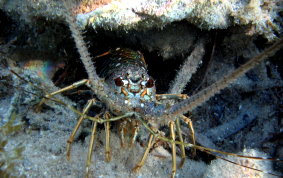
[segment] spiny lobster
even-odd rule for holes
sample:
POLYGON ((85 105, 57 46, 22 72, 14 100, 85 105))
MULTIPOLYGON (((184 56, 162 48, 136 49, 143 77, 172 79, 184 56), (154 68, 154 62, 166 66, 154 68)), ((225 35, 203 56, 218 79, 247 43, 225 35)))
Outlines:
MULTIPOLYGON (((95 133, 98 124, 104 124, 106 133, 105 148, 105 153, 106 161, 110 161, 111 157, 110 140, 110 123, 123 119, 123 123, 121 129, 121 143, 124 144, 125 127, 130 123, 134 123, 131 128, 133 132, 130 143, 133 144, 137 136, 140 123, 150 132, 148 144, 144 154, 141 160, 133 170, 137 171, 142 167, 150 150, 157 139, 170 143, 172 150, 172 172, 171 176, 174 177, 176 173, 176 144, 180 145, 182 154, 182 160, 180 164, 181 166, 185 159, 185 147, 190 147, 194 149, 198 149, 209 153, 211 152, 226 153, 219 151, 199 146, 195 144, 194 132, 191 120, 182 114, 192 110, 213 96, 230 83, 245 73, 254 66, 270 56, 283 46, 281 39, 273 45, 226 77, 191 97, 181 94, 167 94, 159 95, 155 93, 155 86, 154 81, 147 73, 146 64, 141 53, 127 49, 118 48, 105 53, 95 58, 93 62, 101 61, 102 65, 95 68, 79 31, 71 15, 66 15, 66 19, 70 27, 82 60, 88 74, 89 79, 85 79, 59 90, 46 95, 38 105, 37 110, 39 111, 41 106, 48 99, 60 102, 53 97, 55 95, 79 87, 77 86, 86 85, 91 89, 99 101, 103 103, 106 110, 101 119, 100 115, 94 117, 88 116, 87 113, 92 106, 96 104, 97 100, 93 98, 89 100, 82 112, 76 111, 80 117, 67 143, 67 158, 70 159, 71 144, 78 129, 84 119, 92 120, 93 124, 86 166, 86 175, 88 175, 91 159, 95 133), (192 133, 192 143, 185 143, 182 137, 182 132, 180 126, 180 120, 183 120, 189 127, 192 133), (159 125, 169 125, 170 134, 170 138, 165 137, 158 129, 159 125), (184 100, 177 103, 167 102, 163 103, 162 100, 184 100), (177 131, 178 139, 177 141, 175 131, 177 131)), ((242 157, 244 156, 227 153, 235 156, 242 157)))

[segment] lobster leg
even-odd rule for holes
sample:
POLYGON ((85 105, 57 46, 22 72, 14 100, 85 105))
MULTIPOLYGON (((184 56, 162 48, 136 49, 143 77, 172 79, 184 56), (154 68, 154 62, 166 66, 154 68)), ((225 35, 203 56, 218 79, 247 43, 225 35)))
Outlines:
POLYGON ((119 129, 121 137, 121 147, 124 148, 125 146, 125 136, 127 128, 126 130, 127 122, 127 120, 123 120, 120 124, 119 129))
POLYGON ((87 157, 86 168, 86 177, 88 177, 89 173, 89 167, 91 163, 91 160, 93 147, 95 136, 97 126, 97 122, 93 122, 93 126, 90 140, 89 148, 87 157))
POLYGON ((130 143, 129 144, 131 148, 135 142, 136 138, 138 134, 139 128, 139 122, 134 120, 130 121, 126 120, 124 120, 120 125, 119 131, 121 136, 121 147, 125 147, 125 136, 127 133, 128 127, 131 127, 130 131, 131 133, 130 143))
POLYGON ((139 126, 139 122, 134 120, 133 123, 134 121, 133 125, 134 123, 133 128, 134 126, 133 130, 133 134, 130 141, 130 146, 131 148, 134 144, 136 140, 137 134, 138 136, 139 126))
MULTIPOLYGON (((195 135, 193 127, 193 123, 192 123, 191 119, 183 115, 181 117, 183 121, 187 124, 191 132, 189 135, 191 136, 192 143, 195 145, 196 144, 195 141, 195 135)), ((193 148, 192 154, 193 158, 196 154, 196 150, 197 149, 193 148)))
POLYGON ((154 143, 154 136, 155 135, 151 134, 150 135, 147 147, 140 162, 136 165, 133 169, 134 172, 138 172, 140 169, 144 164, 146 159, 151 147, 152 147, 152 143, 154 143))
POLYGON ((87 79, 83 79, 83 80, 73 83, 73 84, 61 89, 51 93, 47 95, 45 95, 45 96, 38 105, 37 104, 36 110, 38 113, 41 109, 41 105, 44 104, 47 99, 50 98, 55 95, 69 90, 76 88, 82 85, 84 85, 90 81, 87 79))
MULTIPOLYGON (((110 141, 110 122, 106 122, 104 123, 106 136, 105 145, 105 158, 106 162, 109 162, 111 160, 111 156, 110 141)), ((107 112, 105 114, 105 118, 107 121, 110 117, 110 114, 111 113, 107 112)))
MULTIPOLYGON (((172 143, 172 172, 171 177, 174 178, 176 173, 176 144, 172 142, 171 145, 172 143)), ((174 127, 175 125, 173 121, 170 121, 169 124, 170 130, 170 134, 172 141, 175 141, 175 129, 174 127)))
POLYGON ((90 108, 95 102, 95 101, 96 100, 92 99, 88 101, 84 109, 83 110, 83 114, 79 119, 69 138, 67 141, 67 160, 70 160, 70 155, 71 145, 74 139, 74 137, 83 120, 85 119, 85 116, 84 115, 88 112, 90 108))
MULTIPOLYGON (((180 125, 180 118, 177 118, 175 122, 176 122, 176 126, 177 132, 180 142, 182 142, 183 144, 184 140, 182 136, 182 133, 180 125)), ((179 163, 178 168, 182 168, 183 165, 185 161, 186 155, 185 151, 185 147, 184 145, 180 145, 181 153, 181 159, 182 157, 180 164, 179 163)))
POLYGON ((156 99, 159 100, 168 100, 172 99, 177 100, 182 99, 186 99, 189 97, 185 94, 156 94, 156 99))

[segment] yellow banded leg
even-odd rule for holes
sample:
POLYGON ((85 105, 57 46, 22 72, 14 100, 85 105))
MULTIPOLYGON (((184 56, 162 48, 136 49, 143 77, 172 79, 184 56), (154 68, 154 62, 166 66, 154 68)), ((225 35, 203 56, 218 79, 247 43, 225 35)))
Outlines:
POLYGON ((67 141, 67 160, 70 160, 70 155, 71 145, 74 139, 74 137, 77 131, 85 117, 84 117, 87 112, 88 112, 90 108, 93 104, 96 101, 93 99, 90 100, 89 99, 84 109, 82 114, 83 114, 79 119, 69 138, 67 141))
MULTIPOLYGON (((178 117, 175 122, 176 122, 177 133, 179 138, 180 142, 184 143, 184 141, 182 135, 182 131, 180 125, 180 120, 178 117)), ((182 168, 182 167, 184 163, 186 158, 185 147, 184 145, 180 145, 181 153, 181 161, 179 165, 178 164, 178 168, 182 168)))
POLYGON ((125 146, 125 134, 127 129, 126 128, 127 124, 127 120, 123 120, 120 124, 119 128, 121 139, 121 147, 124 148, 125 146))
MULTIPOLYGON (((176 144, 172 142, 171 145, 172 143, 172 172, 171 177, 174 178, 176 173, 176 144)), ((170 134, 172 141, 175 141, 175 130, 174 125, 175 125, 173 121, 170 121, 169 124, 170 130, 170 134)))
MULTIPOLYGON (((195 139, 195 135, 192 121, 191 120, 191 119, 183 115, 181 117, 183 121, 187 124, 189 128, 191 133, 190 134, 192 142, 194 145, 196 144, 195 139)), ((196 149, 194 148, 192 148, 192 155, 193 157, 196 156, 196 149)))
POLYGON ((133 132, 130 142, 130 146, 131 148, 134 144, 136 140, 138 134, 139 128, 139 122, 134 120, 133 119, 134 125, 133 132))
POLYGON ((138 172, 140 169, 144 164, 146 159, 151 147, 152 147, 152 144, 154 139, 154 135, 150 134, 150 135, 147 147, 140 162, 136 165, 133 169, 134 172, 138 172))
POLYGON ((167 100, 172 99, 177 100, 182 99, 186 99, 189 97, 185 94, 156 94, 156 99, 159 100, 167 100))
POLYGON ((93 126, 90 140, 88 152, 86 166, 86 177, 90 176, 89 175, 89 166, 91 165, 91 161, 93 146, 96 132, 97 124, 97 122, 93 122, 93 126))
POLYGON ((58 90, 47 95, 45 95, 45 96, 41 101, 36 107, 36 111, 39 112, 41 109, 41 105, 45 103, 46 99, 47 99, 57 94, 73 89, 85 84, 89 82, 89 80, 87 79, 83 79, 83 80, 73 83, 73 84, 66 87, 58 90))
MULTIPOLYGON (((105 142, 105 158, 106 162, 109 162, 111 160, 111 156, 110 141, 110 122, 105 122, 104 126, 105 126, 106 139, 105 142)), ((110 117, 110 116, 109 112, 106 112, 105 114, 105 118, 107 121, 110 117)))

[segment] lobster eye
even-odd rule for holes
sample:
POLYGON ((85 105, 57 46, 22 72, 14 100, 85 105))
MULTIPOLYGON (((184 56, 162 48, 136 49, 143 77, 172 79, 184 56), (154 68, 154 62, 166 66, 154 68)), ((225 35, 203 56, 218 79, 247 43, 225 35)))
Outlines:
POLYGON ((154 83, 153 79, 150 78, 150 80, 149 78, 146 84, 147 89, 148 88, 152 88, 154 85, 154 83))
POLYGON ((116 85, 117 86, 121 87, 122 85, 123 87, 124 83, 121 78, 122 77, 117 77, 119 78, 114 79, 114 81, 116 85))

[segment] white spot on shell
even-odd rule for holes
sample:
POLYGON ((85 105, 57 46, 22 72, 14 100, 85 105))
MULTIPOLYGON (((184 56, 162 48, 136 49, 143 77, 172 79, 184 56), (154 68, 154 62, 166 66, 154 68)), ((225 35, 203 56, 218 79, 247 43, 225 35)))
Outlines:
POLYGON ((129 83, 128 80, 123 80, 124 85, 127 85, 129 83))
POLYGON ((152 95, 153 89, 151 88, 147 88, 147 93, 148 95, 152 95))

